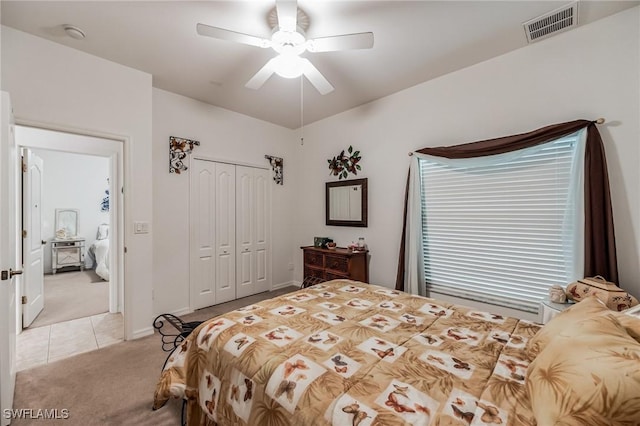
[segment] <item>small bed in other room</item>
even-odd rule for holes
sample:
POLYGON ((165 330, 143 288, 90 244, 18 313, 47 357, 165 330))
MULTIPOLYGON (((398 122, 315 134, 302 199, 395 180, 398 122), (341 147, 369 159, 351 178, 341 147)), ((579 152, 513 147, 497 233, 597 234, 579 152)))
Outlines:
POLYGON ((90 246, 88 250, 88 254, 93 263, 96 274, 105 281, 109 281, 109 237, 108 239, 109 231, 109 224, 100 224, 97 231, 96 239, 90 246))
MULTIPOLYGON (((566 398, 575 398, 574 405, 579 408, 581 395, 592 395, 588 389, 571 390, 571 378, 549 366, 544 346, 552 346, 556 329, 539 333, 541 325, 405 293, 379 286, 344 280, 334 280, 241 308, 204 322, 171 355, 156 388, 154 408, 159 408, 171 397, 186 398, 188 424, 193 425, 408 425, 545 425, 536 417, 557 412, 562 416, 567 407, 554 408, 550 400, 558 392, 566 398), (542 362, 533 372, 529 372, 539 351, 542 362), (558 381, 550 388, 547 379, 555 371, 558 381)), ((572 315, 584 319, 584 312, 572 312, 574 307, 551 321, 557 325, 572 315)), ((639 402, 632 400, 618 407, 630 419, 639 402)), ((569 366, 573 361, 555 353, 552 358, 569 366)), ((629 384, 631 392, 637 388, 639 381, 629 384)), ((587 303, 579 308, 594 308, 587 303)), ((610 401, 616 400, 611 389, 610 401)))

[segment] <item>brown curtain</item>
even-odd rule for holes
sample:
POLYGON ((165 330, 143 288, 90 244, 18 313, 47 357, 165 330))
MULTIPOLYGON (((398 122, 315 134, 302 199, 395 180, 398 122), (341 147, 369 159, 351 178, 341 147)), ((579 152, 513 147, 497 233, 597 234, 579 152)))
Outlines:
MULTIPOLYGON (((584 277, 599 275, 617 284, 618 277, 613 218, 606 161, 603 143, 594 121, 576 120, 545 127, 526 133, 447 147, 424 148, 415 152, 453 159, 478 157, 504 153, 534 146, 568 135, 586 127, 587 129, 584 177, 585 234, 584 239, 584 277)), ((406 234, 407 197, 405 195, 405 203, 402 233, 397 274, 396 289, 404 290, 404 269, 406 234)))

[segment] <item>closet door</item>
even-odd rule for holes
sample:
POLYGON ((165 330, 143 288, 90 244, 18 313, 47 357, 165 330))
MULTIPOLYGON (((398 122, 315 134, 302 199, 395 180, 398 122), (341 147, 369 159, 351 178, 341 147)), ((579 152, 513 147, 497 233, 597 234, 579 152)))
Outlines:
POLYGON ((236 194, 235 183, 235 165, 216 163, 215 172, 215 222, 216 230, 215 234, 216 264, 215 282, 216 294, 216 304, 227 302, 236 298, 235 238, 235 198, 236 194))
POLYGON ((237 254, 237 298, 243 297, 270 290, 271 284, 270 255, 270 179, 268 170, 241 166, 236 166, 236 210, 237 254))
POLYGON ((256 293, 255 286, 255 230, 254 197, 254 178, 253 174, 254 168, 240 166, 236 166, 236 222, 237 254, 236 258, 237 266, 237 280, 236 293, 238 298, 245 297, 256 293))
POLYGON ((271 290, 271 269, 270 252, 269 248, 270 242, 270 213, 271 209, 270 200, 270 192, 271 184, 270 171, 262 169, 254 169, 254 183, 255 199, 254 203, 255 221, 255 259, 256 263, 255 272, 255 293, 265 292, 271 290))
POLYGON ((216 304, 215 271, 216 258, 215 253, 215 213, 216 163, 200 160, 194 160, 191 172, 190 205, 190 255, 191 259, 190 272, 190 309, 198 309, 216 304))

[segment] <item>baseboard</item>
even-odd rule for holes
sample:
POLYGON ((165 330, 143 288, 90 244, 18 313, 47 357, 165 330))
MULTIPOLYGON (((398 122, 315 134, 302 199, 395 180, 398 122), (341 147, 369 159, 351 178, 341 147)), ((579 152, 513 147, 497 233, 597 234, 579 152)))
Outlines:
POLYGON ((275 290, 276 290, 290 286, 295 286, 300 287, 300 283, 296 281, 287 281, 289 282, 285 282, 273 285, 271 289, 272 291, 275 290))
POLYGON ((152 327, 147 327, 142 329, 134 331, 132 334, 131 339, 127 339, 129 340, 133 340, 152 335, 154 334, 154 328, 152 327))
POLYGON ((189 307, 185 307, 171 312, 168 312, 173 315, 178 317, 194 312, 194 311, 189 308, 189 307))

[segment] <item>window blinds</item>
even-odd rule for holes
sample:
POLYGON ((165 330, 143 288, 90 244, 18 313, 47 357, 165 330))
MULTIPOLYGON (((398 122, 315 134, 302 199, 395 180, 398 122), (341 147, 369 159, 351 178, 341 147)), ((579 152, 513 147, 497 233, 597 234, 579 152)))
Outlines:
POLYGON ((581 131, 569 136, 531 148, 505 154, 467 159, 452 160, 429 156, 421 157, 419 161, 421 190, 422 234, 422 252, 427 290, 531 312, 537 312, 540 300, 548 295, 548 288, 555 284, 565 285, 575 280, 582 263, 581 241, 582 210, 581 183, 583 158, 580 159, 581 131))

